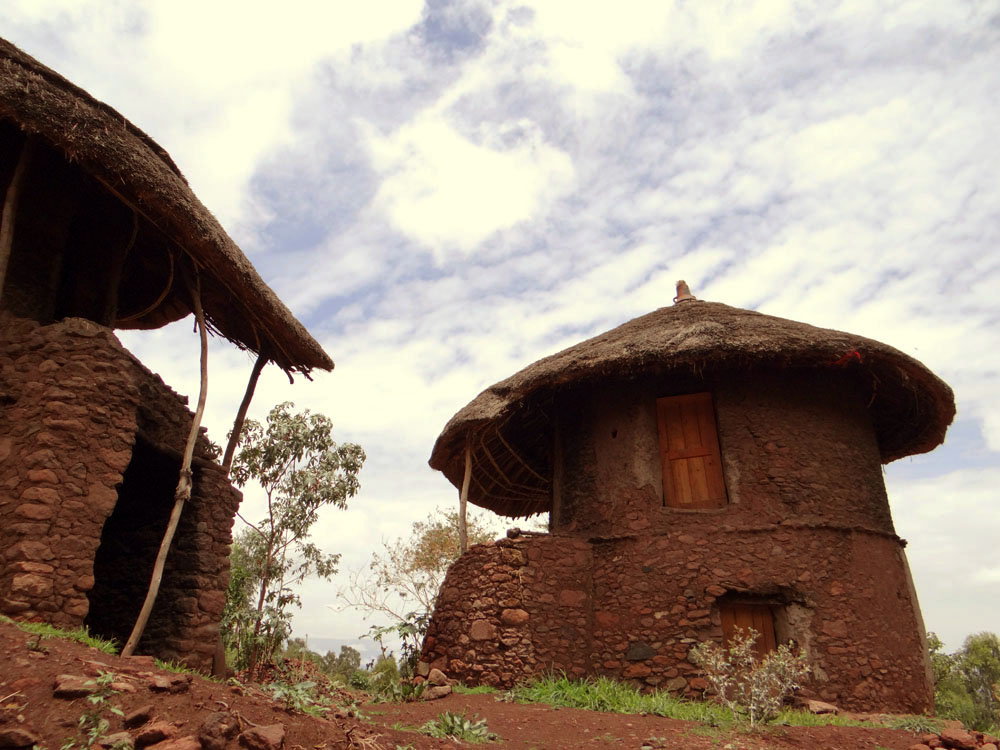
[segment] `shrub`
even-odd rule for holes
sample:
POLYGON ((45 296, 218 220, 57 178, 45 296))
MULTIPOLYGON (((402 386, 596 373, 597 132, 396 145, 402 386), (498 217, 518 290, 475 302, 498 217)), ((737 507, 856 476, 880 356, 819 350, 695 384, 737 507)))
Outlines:
POLYGON ((436 718, 429 721, 420 728, 421 732, 435 738, 450 738, 460 741, 475 743, 482 743, 494 741, 498 739, 497 735, 489 731, 485 719, 476 720, 467 718, 464 714, 457 714, 446 710, 436 718))
POLYGON ((802 653, 795 654, 789 646, 783 644, 758 661, 753 646, 760 635, 755 631, 738 629, 727 647, 704 641, 690 651, 690 660, 704 670, 706 679, 722 703, 733 711, 734 715, 745 720, 753 728, 777 715, 786 697, 799 687, 810 670, 802 653))

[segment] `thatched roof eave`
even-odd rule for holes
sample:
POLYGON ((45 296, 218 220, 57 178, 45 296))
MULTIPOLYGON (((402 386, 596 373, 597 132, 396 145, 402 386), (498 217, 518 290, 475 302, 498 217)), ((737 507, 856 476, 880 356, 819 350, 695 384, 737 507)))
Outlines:
MULTIPOLYGON (((435 443, 429 462, 431 467, 442 471, 457 488, 464 472, 464 447, 470 441, 474 447, 499 426, 514 451, 526 455, 544 455, 549 448, 541 444, 547 437, 519 437, 518 426, 528 413, 544 411, 544 404, 560 389, 653 376, 701 376, 766 369, 849 370, 868 384, 871 394, 870 410, 883 462, 929 451, 941 443, 955 413, 953 391, 920 362, 892 347, 864 337, 709 302, 693 301, 660 309, 545 358, 484 390, 449 421, 435 443)), ((542 482, 530 483, 512 458, 505 473, 507 483, 489 487, 471 485, 469 501, 508 516, 549 511, 548 486, 542 482), (510 491, 513 486, 523 487, 519 493, 510 491)), ((532 435, 539 436, 544 429, 544 418, 536 415, 532 435)), ((473 449, 474 467, 488 462, 473 449)), ((545 467, 535 466, 532 473, 541 474, 545 467)), ((494 449, 488 461, 497 463, 494 449)))
MULTIPOLYGON (((115 110, 101 102, 5 40, 0 40, 0 117, 14 123, 21 131, 50 145, 90 175, 170 241, 202 275, 206 315, 212 328, 240 347, 265 354, 287 372, 334 368, 333 361, 262 279, 239 248, 192 191, 177 166, 159 145, 115 110)), ((122 327, 141 328, 156 327, 185 316, 192 311, 184 295, 176 294, 157 310, 122 327)))

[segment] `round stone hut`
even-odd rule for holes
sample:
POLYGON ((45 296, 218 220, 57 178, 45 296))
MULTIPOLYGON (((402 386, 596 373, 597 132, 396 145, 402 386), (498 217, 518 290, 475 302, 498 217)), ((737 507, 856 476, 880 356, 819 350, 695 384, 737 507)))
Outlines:
POLYGON ((574 676, 605 675, 699 697, 707 685, 687 655, 702 640, 726 641, 740 628, 754 628, 760 654, 789 640, 804 649, 813 671, 807 692, 856 710, 924 711, 933 705, 924 629, 904 552, 905 542, 895 534, 882 476, 882 464, 938 446, 955 414, 951 389, 918 361, 878 341, 692 298, 680 285, 677 302, 541 360, 486 390, 449 420, 429 460, 476 504, 512 518, 549 511, 549 534, 508 533, 508 539, 473 547, 452 566, 440 593, 421 655, 420 669, 438 668, 468 683, 507 686, 539 672, 562 671, 574 676))
POLYGON ((206 670, 214 664, 228 578, 231 529, 241 498, 187 406, 187 399, 175 393, 122 346, 113 330, 157 328, 195 313, 205 346, 209 330, 258 356, 251 383, 268 361, 290 374, 333 368, 332 360, 281 302, 198 198, 165 150, 123 116, 5 40, 0 40, 0 517, 0 614, 90 631, 125 645, 135 631, 138 651, 206 670), (137 627, 162 543, 169 552, 146 628, 137 627))

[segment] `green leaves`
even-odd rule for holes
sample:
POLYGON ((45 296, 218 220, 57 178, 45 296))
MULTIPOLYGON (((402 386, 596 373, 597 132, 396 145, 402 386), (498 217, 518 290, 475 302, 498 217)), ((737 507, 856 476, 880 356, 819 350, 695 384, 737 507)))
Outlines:
POLYGON ((333 422, 323 414, 293 413, 293 403, 285 402, 272 407, 265 425, 249 419, 244 424, 232 469, 233 480, 241 487, 256 480, 267 497, 267 516, 240 532, 233 543, 231 581, 222 622, 228 644, 237 652, 237 666, 254 671, 260 661, 270 658, 290 632, 290 607, 299 606, 299 597, 291 589, 312 574, 327 579, 336 573, 340 555, 325 552, 307 539, 321 509, 330 506, 344 509, 360 488, 358 477, 366 456, 360 446, 352 443, 337 444, 333 437, 333 422))
POLYGON ((984 632, 968 636, 960 650, 950 655, 941 651, 943 645, 934 633, 927 634, 935 686, 935 708, 938 715, 962 721, 966 726, 982 731, 997 732, 1000 728, 1000 638, 994 633, 984 632))

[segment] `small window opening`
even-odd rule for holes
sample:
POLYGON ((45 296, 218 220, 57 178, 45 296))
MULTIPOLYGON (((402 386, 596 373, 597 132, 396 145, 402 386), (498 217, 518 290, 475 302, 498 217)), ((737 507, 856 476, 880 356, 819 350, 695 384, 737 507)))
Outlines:
POLYGON ((659 398, 656 403, 663 485, 663 506, 686 509, 709 509, 723 507, 729 502, 722 470, 721 455, 711 394, 705 392, 694 394, 659 398))

